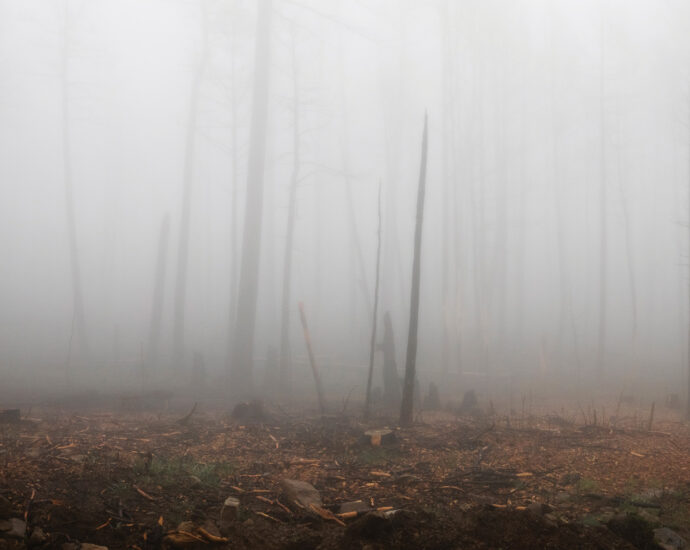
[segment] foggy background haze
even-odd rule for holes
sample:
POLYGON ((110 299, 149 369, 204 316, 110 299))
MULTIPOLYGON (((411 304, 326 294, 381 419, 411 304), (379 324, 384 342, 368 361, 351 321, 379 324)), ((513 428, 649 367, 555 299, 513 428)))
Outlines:
MULTIPOLYGON (((363 390, 371 326, 375 268, 378 188, 381 181, 383 218, 379 323, 387 310, 393 318, 400 375, 404 364, 421 135, 425 111, 429 120, 429 152, 422 262, 418 372, 422 381, 468 373, 557 373, 593 382, 602 374, 627 382, 649 374, 672 387, 683 381, 687 363, 690 73, 690 5, 684 1, 450 0, 273 0, 271 8, 267 133, 254 370, 256 391, 279 375, 264 371, 270 347, 279 355, 283 269, 291 180, 295 161, 294 108, 298 104, 299 147, 290 301, 290 339, 294 372, 308 372, 297 303, 303 301, 324 382, 332 387, 344 379, 363 390), (605 334, 600 355, 602 235, 605 243, 605 334)), ((196 352, 203 355, 209 376, 225 380, 236 313, 253 97, 257 2, 248 0, 0 0, 0 375, 7 390, 186 385, 196 352), (174 318, 185 170, 189 170, 189 239, 183 339, 175 339, 174 318), (166 214, 170 219, 157 358, 149 356, 160 228, 166 214), (85 332, 76 331, 65 169, 69 163, 85 332)), ((379 356, 374 383, 380 386, 379 356)))

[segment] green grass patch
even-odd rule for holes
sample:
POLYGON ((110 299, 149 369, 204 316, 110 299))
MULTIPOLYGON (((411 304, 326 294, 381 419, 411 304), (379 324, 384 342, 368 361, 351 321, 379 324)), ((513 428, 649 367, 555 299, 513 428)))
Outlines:
POLYGON ((217 486, 221 480, 233 474, 236 468, 231 462, 199 462, 190 457, 175 457, 171 458, 155 457, 149 462, 143 459, 134 464, 135 473, 146 480, 164 487, 179 484, 184 481, 195 480, 205 486, 217 486))

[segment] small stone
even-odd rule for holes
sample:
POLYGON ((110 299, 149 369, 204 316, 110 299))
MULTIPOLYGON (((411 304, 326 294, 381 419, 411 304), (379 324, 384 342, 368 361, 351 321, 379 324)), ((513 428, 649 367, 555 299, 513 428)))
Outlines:
POLYGON ((47 536, 41 527, 35 527, 32 531, 30 537, 30 542, 37 545, 41 544, 47 540, 47 536))
POLYGON ((5 536, 13 538, 24 538, 26 531, 26 523, 22 520, 18 518, 10 518, 12 519, 0 521, 0 532, 3 532, 5 536))
POLYGON ((666 550, 682 550, 688 548, 687 541, 675 532, 667 527, 663 527, 654 529, 654 541, 666 550))
POLYGON ((282 489, 288 501, 298 506, 309 510, 311 505, 322 507, 322 502, 320 494, 312 485, 304 481, 288 479, 283 479, 281 482, 282 489))
POLYGON ((553 513, 545 513, 543 517, 545 522, 549 525, 552 526, 557 526, 559 522, 559 518, 553 513))
POLYGON ((193 522, 189 521, 182 521, 177 527, 177 531, 192 532, 195 530, 195 526, 193 522))
POLYGON ((528 511, 533 514, 540 516, 544 514, 545 512, 542 503, 536 502, 531 502, 527 507, 527 511, 528 511))
POLYGON ((11 517, 13 513, 13 509, 12 505, 9 500, 2 496, 0 496, 0 519, 3 519, 11 517))

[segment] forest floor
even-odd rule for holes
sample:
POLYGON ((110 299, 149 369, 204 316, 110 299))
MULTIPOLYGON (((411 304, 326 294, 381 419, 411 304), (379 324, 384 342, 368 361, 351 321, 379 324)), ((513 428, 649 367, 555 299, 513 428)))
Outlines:
POLYGON ((88 543, 111 548, 355 549, 546 548, 660 548, 653 541, 653 528, 659 536, 690 538, 690 428, 672 415, 654 421, 653 428, 631 416, 596 424, 596 416, 578 412, 579 422, 564 414, 501 417, 484 414, 457 415, 446 412, 427 412, 413 428, 393 429, 391 440, 363 435, 368 428, 384 426, 384 418, 366 424, 352 415, 307 418, 279 408, 260 419, 239 421, 226 412, 201 407, 183 422, 179 413, 31 410, 16 424, 0 424, 0 548, 89 548, 88 543), (307 481, 320 493, 321 505, 300 508, 285 494, 284 479, 307 481), (221 511, 228 496, 237 499, 221 511))

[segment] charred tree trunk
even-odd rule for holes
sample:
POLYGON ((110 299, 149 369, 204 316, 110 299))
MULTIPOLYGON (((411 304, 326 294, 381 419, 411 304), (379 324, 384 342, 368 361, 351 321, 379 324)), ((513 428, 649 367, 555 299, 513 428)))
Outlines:
POLYGON ((425 115, 421 154, 421 160, 418 189, 413 266, 412 273, 410 314, 406 361, 405 375, 400 416, 400 425, 405 426, 411 425, 413 420, 413 412, 414 390, 416 375, 416 364, 419 308, 419 300, 422 234, 426 176, 427 152, 428 137, 427 116, 425 115))
POLYGON ((161 224, 158 243, 157 259, 154 283, 154 290, 149 333, 149 338, 146 362, 148 368, 153 368, 157 365, 161 327, 162 313, 164 297, 165 281, 169 232, 169 215, 166 214, 161 224))
POLYGON ((254 342, 260 261, 266 141, 267 133, 271 22, 272 0, 259 0, 256 31, 254 75, 254 93, 250 136, 242 254, 238 292, 237 314, 235 322, 235 334, 231 359, 233 394, 238 395, 251 393, 253 389, 252 372, 252 358, 254 342))
POLYGON ((381 207, 381 190, 382 186, 380 181, 378 195, 378 217, 376 262, 375 275, 374 301, 373 312, 372 331, 370 345, 369 365, 364 414, 365 418, 368 418, 370 412, 371 398, 371 389, 374 366, 374 361, 376 346, 377 321, 379 298, 380 265, 381 247, 381 226, 382 222, 381 207))

